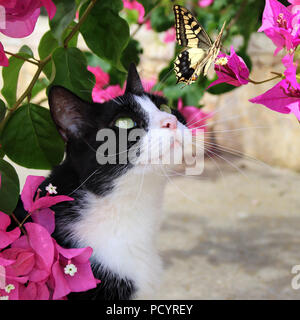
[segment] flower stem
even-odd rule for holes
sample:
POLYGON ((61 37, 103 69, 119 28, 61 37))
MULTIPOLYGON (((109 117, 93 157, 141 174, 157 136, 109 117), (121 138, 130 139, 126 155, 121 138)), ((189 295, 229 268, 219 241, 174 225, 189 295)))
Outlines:
POLYGON ((12 56, 25 61, 36 65, 38 66, 39 64, 39 62, 30 60, 30 59, 25 58, 17 54, 12 53, 8 51, 4 51, 5 53, 12 56))
POLYGON ((91 1, 83 14, 78 22, 72 29, 72 30, 66 38, 65 37, 64 43, 64 47, 67 48, 69 42, 80 28, 82 24, 83 24, 87 17, 90 12, 94 6, 96 4, 97 0, 91 0, 91 1))
POLYGON ((139 23, 137 27, 132 33, 130 36, 132 38, 134 37, 145 23, 148 19, 150 19, 151 14, 154 9, 160 4, 161 0, 158 0, 147 14, 144 18, 142 23, 139 23))
POLYGON ((276 74, 275 72, 276 76, 269 79, 268 79, 261 81, 257 81, 251 80, 249 77, 248 80, 249 82, 254 84, 256 85, 261 84, 274 80, 278 78, 281 78, 281 74, 276 74))
POLYGON ((26 234, 26 232, 22 225, 23 224, 19 222, 19 221, 14 214, 15 213, 11 213, 10 215, 14 220, 17 224, 20 229, 23 233, 24 234, 26 234))

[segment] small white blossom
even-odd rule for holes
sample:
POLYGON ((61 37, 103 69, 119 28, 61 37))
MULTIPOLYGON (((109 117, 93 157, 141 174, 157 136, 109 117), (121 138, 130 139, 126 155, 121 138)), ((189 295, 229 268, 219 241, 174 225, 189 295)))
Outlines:
POLYGON ((0 300, 9 300, 9 296, 0 296, 0 300))
POLYGON ((74 276, 77 271, 77 267, 73 264, 67 264, 64 269, 64 273, 67 274, 71 275, 69 276, 74 276))
POLYGON ((5 291, 8 293, 10 293, 10 291, 15 289, 15 286, 13 284, 9 284, 5 286, 5 291))
POLYGON ((228 63, 228 59, 226 57, 222 57, 218 59, 215 61, 216 66, 217 65, 222 65, 223 66, 227 64, 228 63))
POLYGON ((57 194, 56 188, 58 187, 54 186, 50 183, 46 188, 45 188, 48 193, 51 194, 57 194))

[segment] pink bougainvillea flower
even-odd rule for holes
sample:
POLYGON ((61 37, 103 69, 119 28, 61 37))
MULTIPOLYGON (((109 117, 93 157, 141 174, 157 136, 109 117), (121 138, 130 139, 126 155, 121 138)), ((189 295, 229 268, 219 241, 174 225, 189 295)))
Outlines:
POLYGON ((56 253, 56 260, 53 265, 52 269, 52 273, 53 299, 55 300, 60 299, 64 297, 71 292, 77 292, 86 291, 95 288, 99 282, 99 281, 95 279, 91 269, 89 259, 92 253, 92 249, 89 247, 84 248, 68 249, 63 248, 55 242, 56 253))
POLYGON ((39 197, 40 190, 37 191, 39 185, 46 179, 41 176, 33 176, 29 175, 26 179, 21 195, 21 199, 23 203, 24 209, 30 213, 33 221, 45 227, 50 234, 54 231, 55 227, 55 223, 54 212, 49 208, 54 205, 61 202, 67 201, 71 201, 74 199, 67 196, 62 195, 54 196, 49 196, 49 191, 45 197, 39 197), (38 194, 35 196, 36 192, 38 194))
MULTIPOLYGON (((43 299, 48 299, 46 294, 47 290, 45 283, 51 272, 51 268, 54 258, 54 247, 52 238, 46 230, 40 225, 33 223, 25 223, 25 227, 27 234, 21 237, 12 243, 10 248, 1 251, 0 256, 0 264, 5 267, 6 284, 10 285, 11 292, 5 288, 6 296, 11 300, 25 300, 32 299, 36 300, 43 299), (33 295, 32 287, 36 287, 36 294, 33 295)), ((5 295, 2 288, 1 296, 5 295)))
POLYGON ((174 42, 176 39, 176 32, 174 27, 171 28, 165 32, 163 41, 166 43, 174 42))
POLYGON ((297 20, 291 11, 277 0, 266 0, 265 8, 263 14, 262 25, 258 31, 263 32, 271 39, 277 48, 275 51, 275 55, 285 47, 288 51, 294 48, 296 44, 294 42, 295 38, 297 38, 297 33, 299 28, 299 24, 292 23, 297 20))
POLYGON ((24 275, 28 275, 30 281, 38 282, 46 279, 49 274, 50 274, 52 265, 54 260, 54 248, 53 241, 50 235, 46 229, 42 226, 38 224, 29 222, 24 225, 27 233, 28 234, 21 237, 11 245, 11 249, 6 250, 16 250, 16 251, 24 249, 28 252, 33 254, 33 260, 34 262, 31 269, 26 272, 23 270, 24 266, 23 264, 20 264, 20 273, 24 275))
POLYGON ((119 86, 121 85, 114 85, 108 86, 110 79, 109 74, 105 72, 98 66, 96 67, 88 66, 88 70, 94 74, 95 75, 96 83, 93 89, 92 93, 92 97, 94 102, 102 103, 123 94, 123 89, 119 86))
POLYGON ((293 57, 289 55, 283 58, 283 63, 286 67, 285 78, 278 83, 272 88, 259 96, 249 100, 250 102, 264 105, 270 109, 281 113, 288 114, 293 113, 300 122, 300 85, 297 81, 296 76, 296 67, 293 63, 293 57))
POLYGON ((39 0, 5 1, 2 0, 1 4, 5 9, 5 27, 0 30, 4 35, 15 38, 22 38, 27 36, 31 34, 35 27, 38 18, 40 14, 40 7, 44 6, 48 13, 50 20, 55 16, 56 8, 52 0, 39 0))
POLYGON ((1 42, 0 43, 0 66, 2 66, 7 67, 9 64, 8 58, 6 56, 4 50, 4 48, 1 42))
POLYGON ((108 73, 104 72, 99 66, 95 67, 89 66, 86 68, 95 75, 96 82, 95 87, 95 88, 100 89, 104 88, 103 87, 108 85, 109 83, 110 78, 108 73))
POLYGON ((210 84, 208 88, 221 83, 227 83, 237 87, 246 84, 250 81, 248 80, 249 74, 249 70, 245 63, 243 59, 236 54, 233 47, 231 47, 231 51, 229 56, 223 53, 219 55, 215 62, 215 69, 218 79, 210 84))
MULTIPOLYGON (((102 103, 109 100, 113 99, 119 96, 124 94, 126 86, 126 81, 124 84, 122 89, 119 84, 113 85, 108 85, 110 80, 109 75, 105 72, 99 67, 94 67, 88 66, 88 70, 94 74, 96 79, 96 83, 93 89, 92 93, 92 97, 94 102, 102 103)), ((156 83, 156 80, 152 79, 146 80, 148 79, 142 79, 142 83, 144 87, 146 92, 150 92, 156 83)), ((162 95, 162 92, 158 92, 154 92, 154 94, 162 95)))
POLYGON ((183 103, 181 98, 178 100, 178 104, 177 108, 178 110, 182 115, 185 119, 187 123, 187 127, 191 130, 193 135, 196 135, 199 130, 204 131, 206 130, 206 120, 212 116, 212 113, 206 113, 204 112, 200 109, 193 106, 187 106, 183 107, 183 103))
POLYGON ((26 179, 21 195, 21 197, 24 207, 24 209, 30 213, 32 213, 37 210, 42 209, 49 208, 54 205, 61 202, 74 200, 74 199, 64 195, 52 196, 47 195, 43 197, 37 197, 39 196, 34 197, 39 185, 46 179, 40 176, 35 176, 29 175, 26 179))
POLYGON ((8 232, 6 230, 10 224, 12 222, 11 221, 10 217, 6 214, 0 211, 0 250, 8 246, 12 243, 19 238, 20 234, 20 230, 18 227, 8 232))
POLYGON ((138 13, 138 23, 143 23, 145 12, 145 10, 142 4, 135 0, 123 0, 124 8, 131 10, 136 10, 138 13))
POLYGON ((102 103, 104 102, 112 99, 123 94, 123 89, 119 86, 121 85, 111 85, 104 89, 98 90, 100 89, 94 89, 92 93, 92 97, 94 102, 102 103))
POLYGON ((206 7, 211 5, 214 1, 215 0, 199 0, 198 3, 199 6, 202 7, 206 7))

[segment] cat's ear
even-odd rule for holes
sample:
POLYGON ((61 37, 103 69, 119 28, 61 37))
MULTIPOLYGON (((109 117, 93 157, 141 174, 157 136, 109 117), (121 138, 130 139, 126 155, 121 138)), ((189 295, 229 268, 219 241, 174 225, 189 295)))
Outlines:
POLYGON ((48 96, 50 111, 55 124, 64 141, 68 141, 69 137, 79 137, 82 135, 83 129, 88 123, 87 116, 86 116, 90 107, 88 103, 84 101, 67 89, 63 87, 59 86, 54 86, 50 88, 48 96))
POLYGON ((130 93, 138 95, 140 95, 144 94, 144 89, 140 78, 137 71, 136 67, 134 63, 131 63, 129 67, 127 79, 127 83, 125 93, 130 93))

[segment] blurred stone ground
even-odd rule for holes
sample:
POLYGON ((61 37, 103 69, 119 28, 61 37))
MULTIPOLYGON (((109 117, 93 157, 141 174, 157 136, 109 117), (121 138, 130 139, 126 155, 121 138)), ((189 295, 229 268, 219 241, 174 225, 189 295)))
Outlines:
POLYGON ((158 299, 300 299, 300 292, 291 288, 291 281, 294 276, 291 272, 292 267, 300 263, 300 216, 299 212, 300 200, 298 193, 300 186, 300 175, 289 170, 272 168, 260 163, 223 155, 227 161, 217 161, 217 165, 212 161, 206 161, 204 174, 199 177, 173 177, 167 187, 164 206, 165 216, 159 240, 159 244, 166 271, 160 292, 154 297, 158 299))
MULTIPOLYGON (((300 264, 300 201, 298 193, 300 186, 300 175, 287 169, 300 170, 300 126, 293 116, 280 115, 261 106, 250 104, 248 100, 271 87, 273 83, 260 86, 245 86, 221 96, 205 95, 203 101, 206 110, 217 111, 210 123, 208 135, 214 135, 217 143, 254 157, 266 163, 282 167, 282 169, 273 167, 254 161, 231 157, 227 154, 222 154, 223 160, 206 161, 204 173, 199 177, 172 177, 167 187, 164 208, 165 214, 163 226, 158 240, 166 271, 160 292, 154 298, 159 299, 298 299, 300 292, 291 289, 291 269, 293 265, 300 264)), ((139 70, 143 77, 148 78, 155 76, 167 64, 173 53, 172 44, 166 45, 161 42, 162 37, 142 29, 137 35, 144 49, 139 70)), ((281 70, 280 58, 273 58, 273 46, 267 38, 261 34, 252 41, 250 52, 254 65, 251 76, 258 81, 270 76, 269 72, 281 70)), ((48 28, 46 19, 39 19, 38 25, 35 31, 30 37, 23 39, 11 39, 1 35, 0 39, 8 51, 16 52, 24 44, 29 44, 36 53, 40 37, 48 28)), ((35 68, 25 63, 20 79, 19 94, 31 79, 35 68)), ((46 175, 47 172, 27 169, 16 166, 22 186, 28 174, 46 175)), ((85 47, 81 38, 80 47, 85 47)), ((35 103, 44 97, 38 96, 35 103)))

